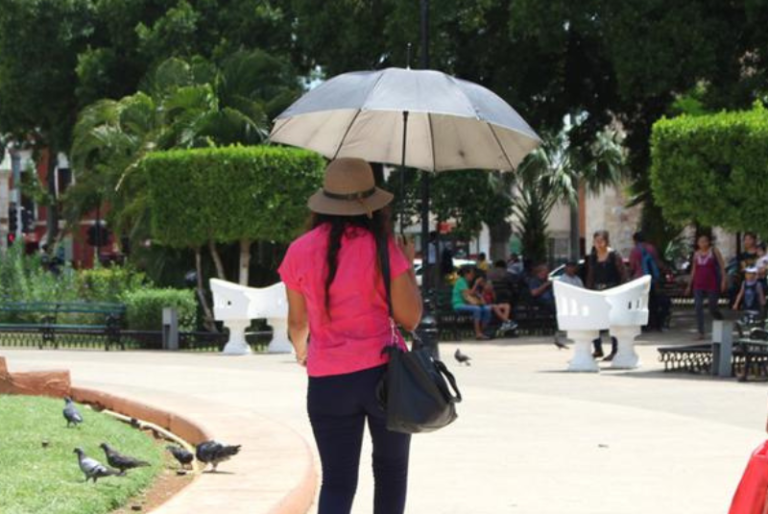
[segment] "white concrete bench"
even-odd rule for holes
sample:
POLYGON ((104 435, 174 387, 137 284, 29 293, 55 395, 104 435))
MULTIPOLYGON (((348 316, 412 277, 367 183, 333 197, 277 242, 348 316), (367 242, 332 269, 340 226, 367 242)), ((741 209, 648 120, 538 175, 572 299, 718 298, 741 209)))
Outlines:
POLYGON ((609 330, 611 335, 617 339, 618 347, 617 352, 612 361, 611 367, 619 369, 633 369, 639 367, 640 363, 639 358, 634 348, 634 340, 641 332, 641 327, 647 324, 649 316, 648 305, 648 300, 651 284, 651 278, 649 274, 640 278, 616 287, 602 291, 611 305, 609 330))
POLYGON ((558 280, 553 283, 556 305, 556 315, 559 329, 567 332, 567 337, 574 342, 574 355, 568 366, 568 371, 579 371, 594 372, 599 371, 599 367, 592 355, 592 342, 599 336, 600 330, 607 329, 610 323, 609 313, 610 305, 603 293, 573 286, 558 280))
POLYGON ((569 371, 599 371, 599 367, 592 355, 592 341, 598 338, 601 330, 609 330, 611 335, 617 339, 618 349, 611 366, 618 369, 631 369, 639 366, 639 359, 634 348, 634 340, 641 331, 641 327, 648 323, 648 298, 651 281, 650 276, 645 276, 620 286, 599 292, 577 287, 558 281, 554 281, 554 292, 557 309, 557 318, 559 329, 567 332, 568 338, 574 341, 574 356, 569 365, 569 371))
POLYGON ((214 318, 218 321, 222 321, 229 330, 230 336, 227 344, 224 349, 224 353, 239 355, 251 353, 251 349, 245 340, 245 331, 250 326, 253 319, 267 319, 268 324, 273 328, 273 337, 268 348, 269 353, 290 353, 292 349, 287 332, 287 322, 288 308, 285 287, 281 282, 265 288, 252 288, 219 279, 210 279, 210 284, 214 300, 214 318))

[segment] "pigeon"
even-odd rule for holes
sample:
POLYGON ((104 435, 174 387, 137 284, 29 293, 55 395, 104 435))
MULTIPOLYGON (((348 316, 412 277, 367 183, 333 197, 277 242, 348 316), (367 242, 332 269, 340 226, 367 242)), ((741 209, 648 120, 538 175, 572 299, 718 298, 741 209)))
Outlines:
POLYGON ((194 459, 194 455, 190 452, 184 448, 171 445, 166 446, 166 447, 182 467, 188 466, 192 463, 194 459))
POLYGON ((100 446, 104 451, 109 465, 119 470, 121 474, 125 474, 126 470, 142 467, 150 466, 149 462, 142 461, 132 457, 120 454, 112 448, 106 443, 102 443, 100 446))
POLYGON ((227 460, 239 452, 241 445, 228 445, 212 440, 201 443, 196 449, 196 459, 205 464, 212 464, 213 468, 212 471, 216 473, 218 464, 227 460))
POLYGON ((469 367, 471 365, 470 360, 472 359, 468 355, 464 354, 457 348, 455 353, 454 356, 457 361, 461 364, 465 364, 469 367))
POLYGON ((98 478, 121 475, 118 471, 105 466, 94 459, 87 457, 81 448, 75 448, 73 453, 77 453, 80 470, 84 473, 86 482, 91 478, 95 484, 98 478))
POLYGON ((67 422, 67 426, 68 428, 72 425, 76 426, 84 421, 80 413, 75 406, 70 397, 65 397, 65 407, 63 410, 63 415, 67 422))

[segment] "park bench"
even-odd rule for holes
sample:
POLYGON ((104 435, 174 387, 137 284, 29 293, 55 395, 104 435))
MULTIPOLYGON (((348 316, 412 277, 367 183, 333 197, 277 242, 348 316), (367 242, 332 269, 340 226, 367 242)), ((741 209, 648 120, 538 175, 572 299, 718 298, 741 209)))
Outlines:
MULTIPOLYGON (((730 370, 729 376, 735 376, 741 381, 747 381, 751 379, 768 379, 768 342, 763 335, 753 333, 745 337, 740 337, 733 342, 733 350, 731 355, 730 370)), ((715 353, 717 349, 715 344, 704 343, 691 345, 664 347, 658 348, 660 362, 664 364, 665 372, 688 372, 694 374, 716 375, 716 358, 715 353)))
POLYGON ((266 288, 253 288, 218 279, 211 279, 210 284, 214 300, 214 318, 218 321, 222 321, 225 327, 229 329, 229 339, 223 351, 226 354, 241 355, 251 353, 250 345, 245 340, 246 332, 254 319, 265 319, 272 328, 272 338, 267 351, 271 353, 290 353, 293 349, 287 334, 287 323, 288 309, 285 286, 282 281, 266 288))
POLYGON ((41 335, 39 346, 42 350, 45 346, 59 347, 57 336, 67 334, 102 335, 106 337, 105 350, 109 350, 112 345, 118 345, 122 349, 126 349, 121 340, 121 328, 126 309, 124 304, 107 302, 1 302, 0 310, 0 333, 33 333, 41 335))
POLYGON ((639 360, 634 348, 634 340, 648 320, 648 298, 651 280, 650 276, 645 276, 619 286, 602 291, 594 291, 570 285, 560 281, 554 281, 554 291, 557 308, 557 318, 559 329, 568 332, 568 338, 574 341, 574 355, 569 364, 569 371, 599 371, 599 367, 592 355, 592 341, 600 336, 600 330, 608 330, 618 341, 618 350, 610 366, 617 369, 631 369, 639 366, 639 360))

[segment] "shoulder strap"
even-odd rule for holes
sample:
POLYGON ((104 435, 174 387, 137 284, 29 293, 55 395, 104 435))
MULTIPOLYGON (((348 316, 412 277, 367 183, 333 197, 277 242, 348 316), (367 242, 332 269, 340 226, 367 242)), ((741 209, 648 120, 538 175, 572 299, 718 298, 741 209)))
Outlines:
POLYGON ((376 241, 378 255, 382 273, 386 294, 386 298, 389 316, 393 318, 393 311, 391 297, 391 278, 389 252, 388 236, 382 235, 376 241))

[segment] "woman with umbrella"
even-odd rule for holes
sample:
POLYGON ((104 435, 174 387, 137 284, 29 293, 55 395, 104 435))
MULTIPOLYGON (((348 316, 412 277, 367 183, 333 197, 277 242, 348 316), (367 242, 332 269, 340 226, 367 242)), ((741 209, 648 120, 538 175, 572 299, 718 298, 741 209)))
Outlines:
POLYGON ((339 158, 328 165, 322 189, 309 198, 308 206, 313 213, 312 229, 292 243, 279 269, 287 290, 289 309, 289 330, 298 363, 308 368, 307 409, 322 463, 323 478, 318 514, 344 514, 350 512, 356 490, 360 452, 366 421, 372 437, 375 490, 373 512, 377 514, 401 514, 405 508, 409 455, 410 435, 387 430, 385 416, 376 398, 376 387, 385 372, 388 356, 381 351, 388 343, 406 347, 393 322, 412 331, 421 319, 422 303, 413 268, 413 245, 393 242, 387 208, 394 196, 376 187, 371 166, 359 158, 339 158), (390 279, 388 287, 383 278, 388 267, 390 279), (391 297, 391 316, 388 301, 391 297))

